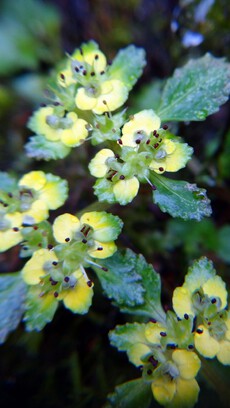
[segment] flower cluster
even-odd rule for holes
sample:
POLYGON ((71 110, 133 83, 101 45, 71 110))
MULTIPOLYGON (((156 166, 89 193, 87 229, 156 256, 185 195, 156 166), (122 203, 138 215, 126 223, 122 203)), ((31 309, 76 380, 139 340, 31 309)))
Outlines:
POLYGON ((49 215, 49 210, 54 210, 58 208, 63 204, 67 197, 67 182, 59 177, 52 174, 46 174, 41 171, 33 171, 26 174, 17 182, 9 178, 3 187, 0 191, 0 251, 3 252, 23 241, 23 232, 26 227, 38 224, 47 219, 49 215))
POLYGON ((131 362, 141 368, 144 381, 150 384, 154 397, 160 404, 169 408, 182 408, 193 407, 198 398, 199 386, 195 378, 201 366, 200 355, 207 358, 216 357, 223 365, 230 365, 230 316, 227 310, 227 293, 225 284, 219 275, 217 276, 212 263, 205 258, 200 258, 188 271, 183 286, 175 289, 173 295, 173 305, 174 311, 168 311, 161 322, 154 319, 147 323, 129 323, 124 326, 118 326, 110 334, 111 342, 121 350, 126 351, 131 362))
POLYGON ((86 274, 85 267, 92 265, 100 267, 94 260, 110 257, 116 250, 116 246, 114 242, 120 232, 122 225, 121 220, 117 217, 105 212, 89 212, 83 214, 80 219, 70 214, 66 213, 59 216, 55 219, 53 226, 53 236, 55 240, 55 244, 38 250, 34 252, 32 257, 25 265, 22 271, 22 275, 25 282, 29 285, 40 287, 40 297, 46 299, 52 295, 52 301, 63 300, 65 306, 73 312, 82 314, 87 312, 91 304, 93 293, 93 284, 86 274))
POLYGON ((176 137, 167 130, 167 126, 160 127, 161 124, 160 119, 153 110, 144 110, 132 116, 128 122, 123 125, 121 136, 117 141, 116 152, 106 148, 99 151, 89 164, 89 169, 92 175, 99 179, 95 185, 95 191, 98 196, 99 200, 106 200, 112 203, 117 201, 123 205, 131 202, 138 192, 140 182, 148 182, 154 190, 156 188, 149 180, 152 174, 162 174, 165 172, 174 172, 184 167, 191 156, 193 149, 186 144, 181 142, 179 137, 176 137))

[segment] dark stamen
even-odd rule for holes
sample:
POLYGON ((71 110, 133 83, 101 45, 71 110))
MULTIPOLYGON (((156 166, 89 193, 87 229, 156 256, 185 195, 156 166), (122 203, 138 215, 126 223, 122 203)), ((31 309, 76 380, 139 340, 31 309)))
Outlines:
POLYGON ((160 336, 165 337, 167 336, 167 333, 165 332, 160 332, 160 336))
POLYGON ((169 129, 168 128, 168 126, 166 124, 161 127, 165 130, 169 129))
POLYGON ((71 239, 67 237, 66 239, 65 237, 65 242, 69 242, 70 240, 71 239))
POLYGON ((189 319, 189 315, 186 313, 185 312, 184 317, 187 321, 189 319))

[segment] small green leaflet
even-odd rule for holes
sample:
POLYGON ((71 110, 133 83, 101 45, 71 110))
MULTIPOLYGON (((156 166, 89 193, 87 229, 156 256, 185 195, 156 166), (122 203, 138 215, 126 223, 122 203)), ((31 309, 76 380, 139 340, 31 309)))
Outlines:
POLYGON ((40 160, 42 159, 47 161, 53 159, 61 159, 65 157, 69 154, 71 149, 60 142, 56 142, 47 140, 44 136, 41 135, 31 136, 29 142, 25 145, 25 149, 28 157, 35 158, 40 160))
POLYGON ((24 300, 25 302, 26 289, 27 287, 22 279, 21 274, 18 272, 14 273, 8 274, 1 274, 0 277, 0 344, 4 343, 8 335, 11 331, 15 330, 18 325, 21 321, 22 315, 25 309, 24 300))
POLYGON ((149 408, 150 404, 152 400, 152 394, 150 384, 144 382, 141 377, 140 379, 134 379, 136 380, 129 381, 120 385, 115 388, 115 393, 108 395, 108 399, 109 403, 103 408, 149 408))
POLYGON ((94 267, 103 288, 103 289, 108 297, 114 301, 114 304, 118 306, 122 312, 143 316, 150 318, 154 318, 160 321, 164 321, 165 317, 165 314, 162 308, 160 299, 161 293, 161 285, 160 278, 153 268, 152 265, 148 264, 142 255, 137 255, 128 248, 125 252, 117 251, 112 257, 100 261, 100 264, 104 267, 109 268, 107 272, 94 267))
POLYGON ((176 69, 172 77, 168 79, 162 93, 161 102, 157 112, 162 121, 198 121, 203 120, 209 115, 219 110, 219 107, 227 101, 230 91, 230 64, 226 62, 224 58, 216 58, 207 53, 206 55, 198 59, 191 60, 182 68, 176 69))
POLYGON ((172 180, 162 176, 156 174, 152 174, 150 179, 152 183, 156 186, 156 189, 153 193, 153 197, 154 203, 158 204, 161 210, 168 213, 173 217, 179 217, 185 220, 194 219, 199 221, 205 216, 210 216, 212 211, 211 209, 210 202, 206 195, 206 190, 197 187, 196 184, 191 184, 185 181, 172 180))
POLYGON ((132 45, 120 50, 114 59, 112 64, 108 71, 109 76, 113 79, 117 79, 123 82, 127 86, 128 90, 131 90, 141 75, 143 71, 143 69, 146 64, 145 56, 145 52, 142 48, 138 48, 133 45, 132 45))

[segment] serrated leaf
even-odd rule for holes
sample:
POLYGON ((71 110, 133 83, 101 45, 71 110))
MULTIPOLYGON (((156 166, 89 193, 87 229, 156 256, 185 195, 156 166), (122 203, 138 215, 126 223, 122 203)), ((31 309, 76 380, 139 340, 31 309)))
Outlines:
POLYGON ((40 297, 40 292, 41 292, 40 288, 31 286, 27 293, 25 304, 26 310, 25 314, 24 319, 26 326, 26 331, 30 331, 34 330, 39 331, 43 329, 47 323, 51 322, 52 320, 58 305, 57 301, 52 294, 45 295, 40 297))
POLYGON ((8 334, 12 331, 16 329, 21 320, 22 315, 25 309, 24 303, 26 291, 27 287, 22 279, 21 275, 18 271, 17 273, 7 274, 1 274, 0 277, 0 344, 4 343, 8 334))
POLYGON ((160 297, 161 293, 161 285, 160 278, 153 268, 152 265, 148 264, 142 255, 137 255, 128 248, 124 254, 118 250, 115 255, 100 262, 104 267, 108 268, 108 273, 95 268, 96 271, 103 288, 109 298, 114 300, 114 303, 124 312, 144 316, 150 318, 155 318, 159 321, 164 321, 165 315, 161 305, 160 297))
POLYGON ((168 213, 172 216, 182 218, 186 220, 193 219, 199 221, 205 216, 210 216, 212 211, 211 209, 210 202, 206 195, 206 189, 198 188, 196 184, 191 184, 185 181, 181 181, 169 179, 159 175, 153 174, 151 176, 151 182, 156 186, 156 190, 153 193, 153 197, 154 203, 158 204, 161 210, 168 213))
POLYGON ((151 388, 149 383, 145 383, 142 378, 123 383, 115 388, 115 393, 108 395, 108 404, 104 407, 107 408, 149 408, 152 400, 152 395, 151 388))
POLYGON ((130 91, 141 75, 143 71, 143 69, 146 64, 145 56, 145 52, 142 48, 138 48, 133 45, 132 45, 120 50, 114 59, 112 64, 108 70, 108 73, 111 78, 121 80, 126 86, 130 91))
POLYGON ((71 149, 60 142, 50 141, 48 140, 44 137, 40 135, 30 137, 29 142, 25 145, 25 149, 28 156, 29 157, 38 159, 42 159, 47 161, 53 159, 61 159, 67 156, 69 153, 71 149))
POLYGON ((209 115, 219 110, 220 106, 227 101, 230 91, 230 64, 226 62, 224 58, 216 58, 207 53, 203 58, 191 60, 182 68, 176 69, 172 77, 168 79, 162 94, 161 103, 157 112, 162 121, 198 121, 203 120, 209 115))

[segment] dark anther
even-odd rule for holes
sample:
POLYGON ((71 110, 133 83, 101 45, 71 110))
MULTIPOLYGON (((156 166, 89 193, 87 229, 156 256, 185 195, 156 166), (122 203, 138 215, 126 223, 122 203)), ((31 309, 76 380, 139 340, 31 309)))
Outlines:
POLYGON ((153 318, 152 317, 149 321, 152 323, 155 323, 153 324, 157 323, 157 320, 153 318))
POLYGON ((138 138, 135 142, 137 143, 135 144, 140 144, 141 142, 140 138, 139 140, 138 138))
MULTIPOLYGON (((159 136, 159 134, 157 132, 155 136, 157 139, 159 136)), ((162 139, 161 140, 162 142, 162 139)))
POLYGON ((65 80, 65 76, 62 72, 60 75, 60 78, 63 80, 65 80))
POLYGON ((42 247, 42 243, 38 243, 38 247, 42 247))
POLYGON ((56 106, 60 106, 60 103, 58 102, 54 102, 53 105, 56 106))
POLYGON ((75 67, 75 71, 78 73, 79 72, 79 68, 77 67, 75 67))
POLYGON ((213 304, 215 304, 217 300, 214 298, 211 300, 212 305, 213 304))
POLYGON ((108 268, 104 267, 102 267, 102 270, 106 272, 108 272, 108 268))
POLYGON ((163 167, 159 167, 159 171, 162 172, 164 171, 164 168, 163 167))
POLYGON ((208 324, 209 327, 211 324, 211 322, 206 323, 208 324))
POLYGON ((198 329, 195 331, 199 334, 202 334, 203 332, 203 330, 202 329, 198 329))
POLYGON ((90 74, 91 76, 95 76, 95 72, 91 72, 90 74))
POLYGON ((93 284, 92 281, 88 280, 90 281, 87 281, 87 283, 88 287, 92 287, 93 284))
POLYGON ((53 245, 49 244, 48 244, 47 248, 50 250, 53 249, 53 245))
POLYGON ((33 229, 36 230, 38 229, 38 226, 35 225, 34 227, 33 225, 33 229))
POLYGON ((184 317, 187 321, 189 319, 189 315, 186 313, 185 312, 184 317))
POLYGON ((155 149, 159 147, 159 143, 155 143, 157 144, 154 144, 154 147, 155 149))
POLYGON ((24 245, 23 250, 28 250, 29 248, 25 246, 24 245))
POLYGON ((16 227, 11 228, 14 230, 12 231, 18 232, 20 230, 18 229, 20 228, 16 227))
POLYGON ((82 73, 85 77, 87 75, 87 71, 85 70, 84 69, 82 73))
POLYGON ((67 275, 65 278, 64 276, 64 282, 68 283, 70 279, 67 275))
POLYGON ((59 292, 54 292, 54 297, 57 298, 59 294, 57 293, 59 292))
POLYGON ((124 180, 125 178, 124 174, 123 176, 122 174, 119 178, 120 180, 124 180))
POLYGON ((79 49, 81 55, 83 56, 83 51, 81 47, 79 49))
POLYGON ((102 71, 101 70, 100 75, 102 75, 106 72, 104 71, 102 71))
POLYGON ((9 198, 12 198, 13 196, 13 194, 9 192, 8 195, 9 198))
POLYGON ((153 132, 154 137, 155 135, 156 137, 157 132, 155 129, 153 132))
POLYGON ((58 282, 54 280, 51 278, 50 279, 51 285, 53 286, 57 285, 58 282))
POLYGON ((99 59, 99 55, 97 53, 94 58, 96 59, 94 60, 98 60, 99 59))
POLYGON ((152 370, 148 369, 150 370, 147 370, 147 374, 150 375, 152 374, 152 370))
POLYGON ((147 146, 150 142, 150 139, 149 138, 146 142, 147 146))
POLYGON ((55 267, 56 265, 57 267, 58 263, 57 261, 53 261, 52 263, 55 267))
POLYGON ((103 102, 103 104, 107 105, 107 104, 106 100, 101 101, 103 102))
POLYGON ((82 241, 82 243, 86 244, 87 242, 88 241, 84 238, 82 241))
POLYGON ((169 129, 168 128, 168 126, 166 124, 161 127, 165 130, 169 129))
POLYGON ((165 337, 167 336, 167 333, 165 332, 160 332, 160 336, 165 337))
POLYGON ((194 347, 191 343, 189 346, 188 344, 188 349, 191 349, 189 350, 194 349, 194 347))
POLYGON ((8 207, 8 204, 6 203, 4 203, 3 206, 3 207, 7 208, 5 207, 8 207))
POLYGON ((172 343, 168 343, 167 346, 167 348, 175 350, 173 349, 176 349, 176 344, 172 343))
POLYGON ((46 107, 48 105, 44 103, 42 103, 41 102, 40 107, 46 107))
POLYGON ((118 139, 118 142, 121 146, 123 143, 121 139, 118 139))
POLYGON ((158 361, 152 356, 150 356, 148 360, 153 366, 154 368, 157 367, 158 363, 158 361))
POLYGON ((69 242, 70 240, 71 239, 67 237, 66 239, 65 237, 65 242, 69 242))
POLYGON ((97 249, 98 251, 102 251, 103 249, 103 247, 98 247, 97 249))
POLYGON ((151 187, 154 192, 155 190, 156 192, 157 188, 155 185, 151 184, 151 187))

